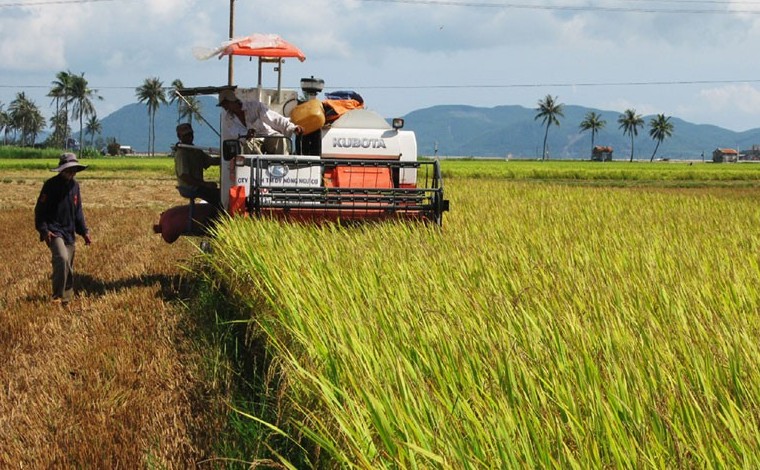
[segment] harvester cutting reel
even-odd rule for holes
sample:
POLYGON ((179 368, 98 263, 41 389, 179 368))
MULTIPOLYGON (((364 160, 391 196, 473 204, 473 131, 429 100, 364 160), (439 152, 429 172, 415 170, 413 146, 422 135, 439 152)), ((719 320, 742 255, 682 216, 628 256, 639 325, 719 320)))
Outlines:
POLYGON ((422 220, 442 225, 443 213, 449 210, 449 202, 444 197, 439 161, 411 161, 360 159, 325 159, 315 156, 238 155, 234 157, 236 166, 245 167, 247 176, 241 179, 247 181, 244 207, 248 213, 257 216, 269 216, 308 221, 330 220, 351 221, 398 219, 422 220))

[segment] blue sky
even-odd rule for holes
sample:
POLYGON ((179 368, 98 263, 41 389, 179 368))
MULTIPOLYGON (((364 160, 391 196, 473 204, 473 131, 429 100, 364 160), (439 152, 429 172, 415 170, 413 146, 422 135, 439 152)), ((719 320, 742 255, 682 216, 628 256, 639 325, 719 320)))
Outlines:
MULTIPOLYGON (((514 104, 532 108, 546 94, 556 95, 561 103, 621 112, 630 107, 643 115, 662 113, 697 123, 712 124, 738 131, 760 127, 760 62, 756 58, 760 37, 760 1, 646 0, 235 0, 235 36, 272 32, 301 47, 307 61, 288 60, 283 67, 283 86, 298 89, 301 77, 315 76, 324 79, 328 88, 358 90, 369 107, 387 117, 400 116, 417 109, 444 104, 466 104, 485 107, 514 104)), ((95 104, 100 118, 135 100, 133 90, 149 77, 159 77, 167 87, 177 77, 188 86, 226 85, 227 60, 196 60, 193 48, 217 46, 228 38, 230 0, 0 0, 0 103, 7 105, 20 90, 36 101, 48 118, 51 113, 50 99, 45 96, 58 70, 82 73, 104 99, 95 104)), ((255 86, 257 63, 238 58, 235 62, 235 85, 255 86)))

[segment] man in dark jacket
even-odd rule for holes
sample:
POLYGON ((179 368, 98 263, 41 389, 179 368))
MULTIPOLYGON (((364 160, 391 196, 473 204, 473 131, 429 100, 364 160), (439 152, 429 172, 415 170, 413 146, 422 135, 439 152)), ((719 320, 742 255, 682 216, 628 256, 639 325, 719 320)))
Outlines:
POLYGON ((52 295, 54 300, 66 305, 73 297, 73 270, 75 250, 75 234, 83 236, 86 246, 92 242, 84 217, 79 185, 75 178, 77 172, 84 170, 88 166, 80 164, 73 153, 63 153, 60 158, 58 167, 52 170, 59 173, 45 182, 38 198, 35 208, 35 225, 41 240, 46 243, 52 253, 52 295))

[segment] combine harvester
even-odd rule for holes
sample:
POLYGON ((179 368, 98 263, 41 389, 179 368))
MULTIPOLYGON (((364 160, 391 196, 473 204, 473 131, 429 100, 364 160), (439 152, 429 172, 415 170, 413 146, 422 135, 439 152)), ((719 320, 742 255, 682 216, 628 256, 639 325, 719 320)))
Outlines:
MULTIPOLYGON (((335 92, 322 101, 316 97, 324 89, 324 81, 312 77, 300 80, 303 97, 299 100, 297 91, 281 89, 283 58, 306 59, 299 49, 274 35, 255 35, 225 45, 213 54, 258 57, 258 86, 246 89, 231 86, 178 89, 179 96, 211 95, 231 88, 240 100, 259 100, 304 129, 303 136, 295 136, 295 145, 283 135, 292 151, 285 155, 243 154, 240 138, 224 140, 225 128, 221 129, 220 191, 223 208, 231 215, 267 216, 296 221, 360 221, 394 219, 409 219, 442 224, 443 213, 449 209, 449 202, 444 197, 439 161, 418 161, 416 140, 413 132, 402 130, 404 119, 394 119, 391 126, 379 115, 363 108, 362 98, 353 92, 335 92), (262 87, 262 68, 265 63, 274 63, 278 75, 276 90, 262 87)), ((189 205, 175 207, 164 212, 154 230, 170 243, 182 235, 201 235, 217 212, 208 204, 195 204, 192 199, 189 205)))

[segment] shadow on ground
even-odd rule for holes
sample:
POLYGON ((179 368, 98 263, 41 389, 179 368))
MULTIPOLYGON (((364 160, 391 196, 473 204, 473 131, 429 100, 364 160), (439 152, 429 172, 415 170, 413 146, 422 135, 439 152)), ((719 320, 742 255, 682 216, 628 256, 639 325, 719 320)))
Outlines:
POLYGON ((78 274, 75 281, 75 290, 79 296, 83 294, 90 296, 95 296, 99 297, 111 292, 118 292, 127 289, 138 287, 149 287, 159 283, 160 288, 158 294, 163 300, 170 301, 182 298, 186 298, 191 292, 192 281, 186 277, 178 274, 171 275, 161 274, 151 274, 135 276, 111 281, 105 281, 92 276, 88 274, 78 274))

